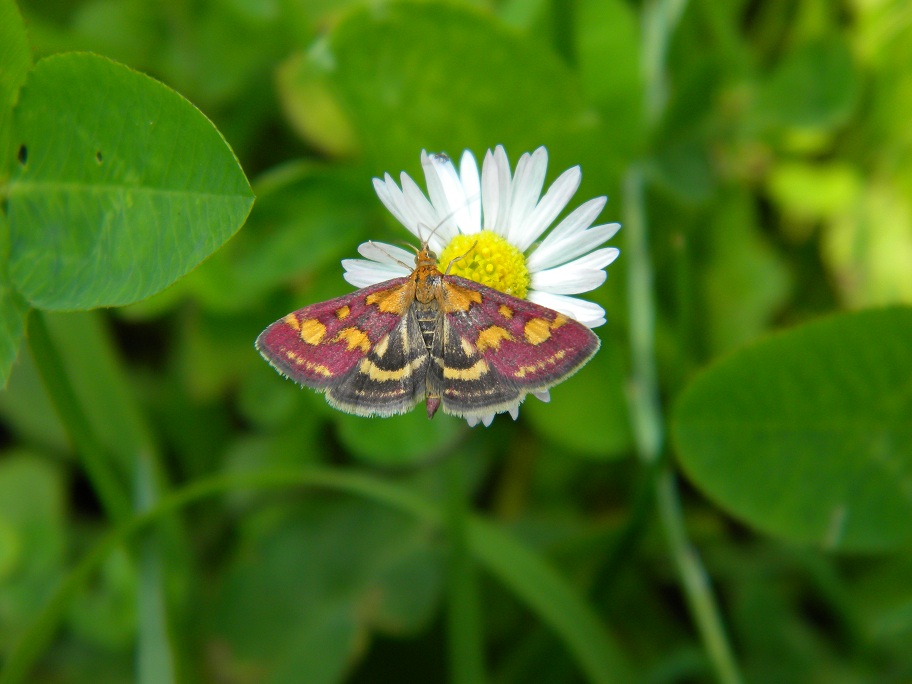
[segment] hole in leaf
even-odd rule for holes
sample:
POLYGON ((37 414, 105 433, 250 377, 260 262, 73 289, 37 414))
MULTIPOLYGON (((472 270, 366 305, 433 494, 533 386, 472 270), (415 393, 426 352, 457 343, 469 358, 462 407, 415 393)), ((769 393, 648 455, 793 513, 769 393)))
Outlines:
POLYGON ((101 150, 97 150, 95 157, 98 164, 102 164, 103 160, 103 156, 101 150))
POLYGON ((24 165, 27 163, 28 153, 27 147, 25 144, 21 144, 18 150, 17 157, 20 164, 24 165))

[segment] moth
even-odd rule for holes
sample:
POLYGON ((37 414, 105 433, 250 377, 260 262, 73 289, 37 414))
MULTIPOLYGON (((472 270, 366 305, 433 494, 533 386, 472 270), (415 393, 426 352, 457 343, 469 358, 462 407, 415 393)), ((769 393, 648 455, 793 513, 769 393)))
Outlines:
POLYGON ((586 363, 599 348, 599 339, 590 329, 561 313, 448 273, 439 271, 436 255, 424 244, 417 252, 414 269, 409 276, 396 278, 295 311, 268 326, 256 339, 256 349, 282 375, 325 394, 329 405, 354 415, 386 417, 407 412, 424 399, 429 419, 438 411, 474 420, 516 408, 529 393, 540 393, 568 378, 586 363))

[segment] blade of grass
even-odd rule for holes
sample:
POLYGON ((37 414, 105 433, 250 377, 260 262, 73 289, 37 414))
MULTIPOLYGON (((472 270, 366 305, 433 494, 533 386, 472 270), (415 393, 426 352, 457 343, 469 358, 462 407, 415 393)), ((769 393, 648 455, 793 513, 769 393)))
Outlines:
MULTIPOLYGON (((623 184, 628 272, 628 305, 630 313, 630 339, 633 374, 630 397, 631 413, 638 453, 642 462, 655 471, 656 502, 671 556, 677 568, 680 580, 690 611, 718 680, 726 684, 737 684, 742 681, 708 577, 697 552, 689 542, 681 508, 675 475, 667 461, 662 461, 665 436, 655 358, 655 327, 656 311, 645 202, 645 178, 641 166, 634 163, 627 173, 623 184)), ((651 0, 643 5, 642 16, 643 33, 641 54, 645 93, 645 108, 650 124, 655 125, 661 118, 667 99, 666 55, 672 34, 687 4, 686 0, 651 0)))
MULTIPOLYGON (((138 631, 136 674, 136 684, 171 684, 175 683, 174 656, 169 634, 162 562, 162 546, 159 526, 146 532, 139 547, 138 562, 139 566, 137 599, 138 631)), ((147 454, 140 453, 136 460, 136 507, 139 512, 145 512, 153 508, 158 498, 158 489, 152 465, 147 454)))
POLYGON ((62 359, 50 335, 44 313, 34 309, 29 322, 29 346, 47 392, 69 436, 92 485, 109 518, 115 522, 122 523, 130 518, 130 505, 126 485, 118 478, 110 457, 92 428, 66 373, 62 359))
POLYGON ((559 574, 554 568, 521 544, 490 524, 475 517, 468 528, 469 544, 479 562, 528 605, 546 623, 559 635, 591 682, 601 683, 637 681, 619 647, 603 623, 580 596, 559 574))
MULTIPOLYGON (((234 490, 298 487, 319 487, 362 496, 395 508, 430 524, 442 525, 443 515, 438 507, 404 487, 356 472, 314 467, 303 471, 265 471, 220 476, 190 484, 161 498, 154 508, 133 518, 110 532, 93 547, 64 579, 33 624, 10 652, 0 676, 0 684, 20 684, 51 640, 69 603, 110 552, 164 516, 198 501, 234 490)), ((567 584, 550 564, 477 515, 467 520, 467 544, 474 557, 541 618, 561 639, 590 681, 600 684, 636 681, 610 633, 588 604, 567 584)))
MULTIPOLYGON (((116 498, 130 498, 127 476, 132 475, 135 509, 142 511, 152 506, 165 484, 157 448, 103 317, 97 311, 47 315, 36 311, 31 341, 37 364, 50 381, 48 391, 94 485, 97 479, 100 487, 117 488, 116 498), (90 467, 101 471, 93 477, 90 467)), ((160 554, 167 548, 171 553, 170 566, 173 573, 177 555, 186 557, 186 537, 177 519, 172 517, 162 521, 159 529, 150 533, 135 550, 132 558, 137 564, 139 587, 137 597, 138 619, 137 680, 167 684, 165 673, 173 671, 173 649, 167 633, 167 608, 160 554)))
POLYGON ((486 681, 480 608, 476 574, 473 559, 468 548, 467 531, 469 508, 465 480, 465 466, 463 455, 457 451, 449 455, 446 466, 447 487, 448 491, 447 518, 450 554, 448 572, 448 640, 451 680, 455 684, 482 684, 486 681))

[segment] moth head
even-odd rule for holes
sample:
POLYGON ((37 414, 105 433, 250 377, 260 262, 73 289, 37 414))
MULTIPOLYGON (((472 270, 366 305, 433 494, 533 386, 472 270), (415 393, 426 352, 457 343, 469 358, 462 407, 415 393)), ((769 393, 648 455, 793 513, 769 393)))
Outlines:
POLYGON ((415 264, 417 269, 424 267, 432 266, 436 267, 437 261, 437 255, 428 246, 425 241, 420 248, 411 247, 416 250, 415 264))

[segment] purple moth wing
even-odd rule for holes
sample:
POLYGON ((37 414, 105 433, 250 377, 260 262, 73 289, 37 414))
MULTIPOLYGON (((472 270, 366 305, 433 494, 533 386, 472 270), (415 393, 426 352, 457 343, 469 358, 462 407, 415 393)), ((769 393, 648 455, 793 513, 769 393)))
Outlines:
POLYGON ((424 397, 426 371, 428 356, 411 305, 414 299, 414 282, 409 278, 396 278, 325 302, 314 304, 289 314, 266 328, 256 341, 256 347, 265 359, 283 375, 302 385, 325 392, 328 403, 341 410, 358 415, 391 415, 408 411, 424 397))
POLYGON ((429 374, 429 395, 432 383, 441 398, 441 406, 445 412, 466 417, 478 417, 495 412, 505 411, 518 405, 528 393, 548 389, 568 378, 586 363, 599 348, 600 340, 589 328, 560 313, 525 300, 519 299, 457 276, 446 276, 443 280, 438 298, 442 321, 438 326, 432 358, 440 361, 432 365, 429 374))

